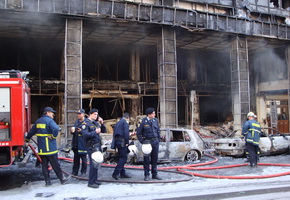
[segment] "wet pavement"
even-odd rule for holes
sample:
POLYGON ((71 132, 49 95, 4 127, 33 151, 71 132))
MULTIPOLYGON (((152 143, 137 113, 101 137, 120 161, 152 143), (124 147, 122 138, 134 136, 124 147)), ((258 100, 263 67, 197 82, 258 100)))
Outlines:
MULTIPOLYGON (((43 176, 42 173, 41 168, 35 168, 34 160, 32 159, 30 163, 26 167, 22 168, 18 168, 16 165, 5 168, 0 168, 0 191, 9 190, 15 188, 21 187, 37 181, 44 186, 43 176)), ((244 167, 240 167, 227 169, 205 170, 194 171, 200 173, 212 174, 217 175, 226 175, 231 176, 242 175, 263 175, 273 173, 281 172, 290 171, 290 167, 275 167, 259 166, 256 168, 252 168, 248 166, 244 167)), ((290 163, 290 155, 279 155, 277 156, 261 157, 259 162, 266 163, 290 163)), ((241 164, 245 163, 245 158, 219 157, 219 161, 209 166, 219 166, 226 165, 241 164)), ((99 179, 104 180, 115 180, 110 176, 113 172, 114 168, 110 167, 102 167, 99 171, 99 179)), ((127 169, 128 174, 131 176, 130 181, 142 181, 144 177, 144 173, 143 170, 127 169)), ((170 173, 164 172, 159 172, 159 175, 165 180, 172 180, 185 179, 189 177, 181 174, 170 173)), ((188 162, 179 162, 177 163, 159 164, 158 167, 176 166, 188 165, 189 164, 195 164, 188 162)), ((60 161, 62 169, 70 173, 73 164, 65 161, 60 161)), ((88 183, 85 181, 76 179, 72 177, 68 184, 82 184, 86 185, 88 183)), ((59 181, 52 170, 51 175, 53 184, 59 184, 59 181)), ((207 162, 213 159, 206 157, 204 157, 199 161, 195 163, 200 163, 207 162)), ((204 178, 195 177, 195 180, 200 180, 204 178)), ((142 165, 137 165, 138 167, 142 167, 142 165)), ((41 196, 45 194, 37 194, 41 196)))

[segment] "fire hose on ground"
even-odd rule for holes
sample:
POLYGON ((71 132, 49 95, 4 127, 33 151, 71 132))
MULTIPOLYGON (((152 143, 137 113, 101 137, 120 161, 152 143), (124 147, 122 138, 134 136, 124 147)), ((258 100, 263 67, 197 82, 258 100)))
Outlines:
MULTIPOLYGON (((261 179, 278 177, 283 176, 290 175, 290 171, 275 174, 263 175, 241 176, 230 176, 218 175, 202 174, 191 171, 196 170, 210 170, 230 168, 250 166, 248 163, 231 165, 220 166, 208 167, 198 167, 212 164, 218 162, 218 158, 207 154, 204 155, 211 158, 214 160, 203 163, 192 164, 181 166, 159 167, 158 170, 163 172, 170 173, 175 173, 189 176, 189 178, 180 179, 176 180, 172 180, 150 181, 141 181, 119 180, 98 180, 103 182, 107 182, 130 183, 171 183, 187 181, 192 180, 194 176, 206 178, 225 179, 261 179), (171 171, 175 169, 177 171, 171 171)), ((264 163, 258 163, 258 165, 263 166, 279 166, 290 167, 290 164, 286 164, 264 163)), ((75 176, 65 171, 62 171, 66 174, 78 179, 83 180, 88 180, 88 178, 84 177, 75 176)), ((142 170, 144 167, 136 166, 124 166, 128 169, 138 170, 142 170)), ((33 146, 29 144, 30 147, 36 156, 41 163, 41 159, 33 146)), ((103 163, 102 166, 105 167, 109 167, 113 168, 117 165, 103 163)), ((59 157, 60 160, 64 160, 66 161, 73 162, 72 158, 59 157)))

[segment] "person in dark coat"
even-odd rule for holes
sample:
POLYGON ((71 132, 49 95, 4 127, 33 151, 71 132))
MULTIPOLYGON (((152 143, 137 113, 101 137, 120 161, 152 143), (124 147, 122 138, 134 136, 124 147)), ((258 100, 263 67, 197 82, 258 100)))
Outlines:
POLYGON ((245 122, 242 129, 242 135, 245 139, 246 145, 246 150, 248 153, 250 164, 251 167, 255 167, 257 166, 259 151, 259 142, 261 135, 261 127, 259 123, 255 120, 255 114, 252 112, 247 113, 248 121, 245 122))
POLYGON ((98 116, 98 111, 97 109, 94 109, 90 110, 88 119, 83 122, 81 126, 82 130, 81 132, 85 140, 86 146, 88 149, 88 154, 90 163, 89 176, 88 187, 94 188, 98 188, 101 184, 98 180, 98 166, 94 165, 93 162, 92 157, 92 153, 93 153, 97 151, 101 151, 101 144, 100 133, 101 131, 99 123, 96 120, 98 116))
POLYGON ((106 133, 107 131, 105 124, 104 126, 104 122, 103 117, 102 119, 99 115, 96 120, 99 124, 100 125, 101 133, 106 133))
POLYGON ((87 147, 86 149, 84 138, 81 132, 82 129, 81 128, 82 123, 86 120, 85 115, 85 111, 84 109, 80 109, 77 114, 77 118, 78 118, 74 124, 71 131, 73 135, 72 142, 72 149, 74 153, 74 159, 72 173, 73 175, 77 176, 79 171, 80 165, 80 160, 82 161, 81 174, 81 175, 85 175, 87 170, 87 147))
POLYGON ((58 152, 56 140, 59 131, 59 127, 53 119, 55 111, 50 107, 45 107, 43 116, 37 119, 35 123, 29 132, 26 138, 26 143, 35 135, 37 136, 38 150, 38 154, 41 158, 42 170, 46 184, 44 185, 48 186, 52 185, 48 168, 50 162, 53 169, 61 183, 64 184, 68 181, 69 177, 64 177, 58 161, 58 152))
POLYGON ((147 181, 149 180, 150 170, 150 157, 151 159, 151 166, 152 178, 155 179, 162 180, 158 175, 157 169, 158 155, 159 150, 160 132, 159 123, 157 118, 155 118, 155 109, 153 108, 148 108, 147 107, 146 112, 147 117, 143 118, 137 129, 137 136, 140 143, 150 143, 152 147, 152 150, 150 154, 144 156, 144 160, 143 164, 144 168, 144 180, 147 181))
POLYGON ((118 163, 112 175, 112 176, 115 180, 119 180, 119 174, 121 178, 131 178, 127 173, 126 175, 125 170, 124 166, 127 160, 128 149, 129 141, 129 115, 128 113, 124 113, 122 119, 118 122, 116 124, 114 128, 113 140, 114 144, 112 145, 113 149, 117 148, 118 152, 118 156, 119 158, 118 163))

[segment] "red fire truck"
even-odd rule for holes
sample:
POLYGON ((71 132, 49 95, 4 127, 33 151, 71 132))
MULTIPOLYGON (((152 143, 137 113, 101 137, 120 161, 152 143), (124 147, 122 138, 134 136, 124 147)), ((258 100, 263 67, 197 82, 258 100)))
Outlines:
POLYGON ((29 131, 30 127, 30 89, 27 82, 26 76, 29 72, 23 72, 15 70, 11 70, 7 71, 0 70, 0 167, 5 167, 9 166, 23 157, 25 141, 25 133, 29 131))

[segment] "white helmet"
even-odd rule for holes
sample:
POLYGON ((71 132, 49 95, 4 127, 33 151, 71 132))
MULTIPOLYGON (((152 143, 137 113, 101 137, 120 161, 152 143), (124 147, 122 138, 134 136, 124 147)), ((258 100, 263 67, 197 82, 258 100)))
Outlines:
POLYGON ((247 115, 247 117, 254 117, 256 115, 252 112, 249 112, 247 115))
POLYGON ((95 164, 99 164, 103 162, 104 160, 103 154, 99 151, 95 151, 97 152, 93 152, 91 155, 92 160, 95 164))
POLYGON ((138 153, 136 152, 138 151, 136 146, 133 144, 131 145, 129 145, 128 148, 130 152, 128 154, 129 156, 133 156, 138 153))
POLYGON ((145 156, 149 156, 152 150, 152 147, 150 143, 144 143, 146 144, 142 144, 142 151, 144 155, 145 156))

